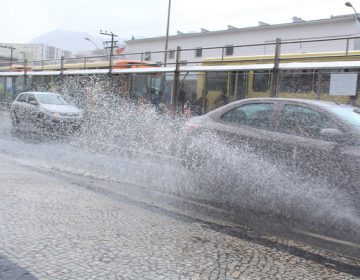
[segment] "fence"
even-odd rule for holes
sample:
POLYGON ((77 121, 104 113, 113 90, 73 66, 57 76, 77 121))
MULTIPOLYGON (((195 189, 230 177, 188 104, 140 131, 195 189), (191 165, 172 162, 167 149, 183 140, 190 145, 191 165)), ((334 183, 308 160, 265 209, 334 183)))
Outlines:
MULTIPOLYGON (((253 44, 220 46, 197 48, 184 48, 177 50, 164 50, 140 52, 123 53, 118 55, 109 55, 56 59, 31 61, 21 60, 16 62, 16 64, 26 66, 33 71, 51 69, 65 70, 76 67, 86 69, 93 67, 95 62, 102 63, 97 67, 108 68, 110 72, 113 65, 109 62, 120 60, 136 60, 140 66, 148 62, 153 61, 159 66, 175 66, 177 57, 179 65, 199 65, 204 63, 204 59, 217 58, 216 62, 220 64, 224 62, 234 62, 251 61, 248 56, 268 56, 261 59, 271 61, 275 64, 276 52, 279 51, 278 57, 279 61, 287 61, 280 56, 291 53, 302 53, 301 59, 305 59, 307 54, 322 52, 338 52, 338 56, 352 56, 351 51, 358 49, 360 50, 360 36, 344 36, 342 37, 336 37, 312 39, 290 40, 283 41, 279 39, 269 42, 253 44), (168 58, 166 65, 164 63, 165 53, 168 58)), ((8 61, 0 61, 0 71, 20 70, 22 69, 12 69, 12 62, 8 61)))
MULTIPOLYGON (((324 53, 316 53, 320 50, 327 51, 325 58, 337 60, 359 60, 360 53, 353 50, 357 48, 360 36, 344 36, 344 37, 281 41, 280 39, 270 42, 232 46, 223 46, 200 48, 192 48, 162 51, 127 53, 111 56, 97 56, 78 58, 63 58, 59 60, 23 61, 23 68, 13 69, 9 63, 0 67, 0 71, 18 71, 16 80, 10 81, 7 76, 0 77, 0 93, 4 90, 3 101, 9 101, 6 95, 7 90, 1 89, 10 85, 14 92, 19 88, 27 89, 36 76, 29 75, 29 71, 60 70, 57 79, 64 81, 62 74, 69 69, 79 69, 106 68, 111 75, 113 66, 112 61, 126 60, 131 61, 133 66, 141 66, 146 65, 152 57, 158 56, 164 59, 165 53, 174 58, 174 61, 168 60, 166 67, 170 68, 169 76, 163 73, 159 80, 167 81, 162 90, 168 89, 167 97, 173 106, 190 101, 195 92, 199 100, 203 92, 209 93, 209 100, 214 103, 211 99, 211 91, 218 91, 222 90, 230 92, 228 97, 235 99, 264 96, 264 91, 272 96, 278 96, 278 92, 294 94, 311 93, 313 98, 323 99, 327 98, 325 94, 329 87, 329 76, 316 70, 304 72, 291 70, 279 72, 280 62, 313 61, 324 59, 324 53), (256 71, 252 74, 236 71, 229 75, 225 73, 217 73, 213 70, 193 72, 189 76, 182 66, 186 64, 193 65, 204 65, 215 66, 221 64, 239 64, 259 64, 263 63, 268 65, 268 71, 256 71), (292 55, 286 55, 300 49, 307 50, 307 53, 292 55), (200 55, 189 61, 184 59, 200 55), (180 98, 184 93, 184 99, 180 98), (257 55, 248 56, 253 53, 257 55)), ((214 108, 215 104, 203 104, 202 111, 214 108)), ((159 74, 164 68, 164 60, 158 63, 159 74)), ((53 82, 44 77, 44 83, 48 86, 53 82)), ((134 84, 133 88, 141 87, 134 84)))

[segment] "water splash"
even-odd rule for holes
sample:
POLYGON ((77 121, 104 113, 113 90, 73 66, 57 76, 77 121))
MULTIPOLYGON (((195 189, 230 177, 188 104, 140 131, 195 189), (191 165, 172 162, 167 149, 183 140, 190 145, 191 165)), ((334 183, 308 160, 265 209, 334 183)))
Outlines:
POLYGON ((282 162, 265 158, 246 146, 235 146, 227 144, 222 138, 215 134, 209 133, 197 136, 194 145, 203 156, 200 165, 196 165, 190 170, 180 164, 184 139, 182 128, 186 120, 185 116, 175 116, 160 106, 144 104, 135 99, 131 99, 123 92, 115 90, 113 83, 104 77, 90 76, 80 81, 76 78, 69 78, 63 87, 59 88, 59 82, 52 86, 77 105, 85 109, 85 122, 80 133, 66 138, 56 136, 54 141, 43 143, 33 150, 35 157, 42 154, 48 165, 74 170, 87 175, 138 181, 163 191, 175 193, 216 204, 235 212, 240 211, 250 215, 255 211, 273 215, 280 215, 287 218, 310 221, 315 223, 328 222, 341 226, 350 225, 357 230, 360 226, 360 218, 353 202, 344 190, 335 189, 323 178, 300 174, 282 162), (82 149, 77 151, 65 152, 69 144, 82 149))

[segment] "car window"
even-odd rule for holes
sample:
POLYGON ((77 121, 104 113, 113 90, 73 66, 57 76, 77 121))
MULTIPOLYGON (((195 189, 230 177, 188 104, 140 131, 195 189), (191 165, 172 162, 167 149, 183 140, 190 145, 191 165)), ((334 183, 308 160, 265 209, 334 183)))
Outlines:
POLYGON ((286 104, 283 109, 282 120, 278 129, 282 132, 299 136, 311 138, 321 138, 320 131, 322 129, 327 129, 331 128, 338 129, 337 125, 327 116, 323 113, 306 107, 295 105, 290 104, 286 104))
POLYGON ((42 104, 63 105, 67 105, 70 104, 59 95, 55 94, 39 94, 37 95, 39 99, 42 104))
POLYGON ((27 102, 30 103, 31 101, 35 101, 37 104, 37 101, 34 95, 30 94, 29 93, 28 100, 27 102))
POLYGON ((17 100, 19 102, 26 102, 27 98, 27 94, 22 94, 22 96, 21 94, 17 100))
POLYGON ((246 126, 257 128, 266 129, 271 127, 271 118, 274 111, 274 105, 271 103, 255 103, 251 104, 246 104, 238 107, 227 112, 223 115, 221 119, 226 122, 234 123, 246 126))
POLYGON ((346 107, 342 105, 341 106, 337 105, 339 106, 332 106, 327 108, 334 113, 345 122, 349 124, 358 129, 360 129, 360 109, 355 107, 347 106, 346 107))

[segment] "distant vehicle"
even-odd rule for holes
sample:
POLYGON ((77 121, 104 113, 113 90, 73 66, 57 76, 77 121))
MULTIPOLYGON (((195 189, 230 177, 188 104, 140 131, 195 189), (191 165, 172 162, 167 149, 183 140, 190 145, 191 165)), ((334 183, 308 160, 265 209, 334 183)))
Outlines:
POLYGON ((115 69, 119 69, 136 68, 145 68, 158 67, 160 66, 155 63, 147 61, 131 60, 117 60, 119 61, 115 61, 113 67, 115 69))
POLYGON ((26 67, 22 64, 10 64, 12 65, 0 66, 0 71, 4 71, 17 72, 24 72, 25 70, 28 71, 32 71, 32 67, 30 66, 26 66, 26 67))
POLYGON ((11 119, 14 127, 18 126, 21 122, 35 124, 36 126, 46 128, 69 128, 80 129, 83 119, 83 111, 80 109, 70 104, 59 94, 47 92, 25 92, 18 95, 11 105, 11 119))
POLYGON ((25 67, 24 65, 20 64, 12 64, 10 67, 11 70, 14 71, 25 71, 23 70, 31 71, 32 69, 32 67, 31 66, 27 66, 25 67))
POLYGON ((186 126, 186 137, 182 152, 186 166, 194 168, 201 165, 207 155, 202 154, 201 147, 194 144, 197 138, 209 132, 214 133, 231 145, 245 146, 265 158, 282 163, 289 167, 311 175, 327 178, 338 186, 345 187, 351 189, 351 194, 355 193, 360 196, 360 109, 349 105, 343 105, 332 102, 300 99, 270 98, 256 98, 233 102, 201 116, 190 119, 186 126))

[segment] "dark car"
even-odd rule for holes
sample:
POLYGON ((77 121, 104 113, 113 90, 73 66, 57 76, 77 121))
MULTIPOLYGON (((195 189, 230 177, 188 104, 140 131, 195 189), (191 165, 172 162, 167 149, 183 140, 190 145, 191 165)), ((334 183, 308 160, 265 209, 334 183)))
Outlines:
POLYGON ((191 143, 202 135, 210 132, 216 134, 228 144, 237 146, 246 147, 265 158, 278 162, 292 169, 307 175, 322 177, 333 183, 338 187, 347 187, 350 192, 359 195, 360 181, 360 109, 349 105, 344 105, 331 102, 312 100, 275 98, 261 98, 257 99, 248 99, 234 102, 201 116, 190 119, 186 126, 186 136, 182 150, 186 166, 201 166, 202 162, 207 155, 195 150, 191 143))

